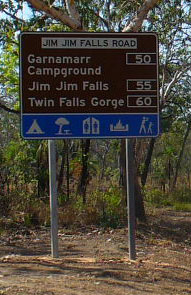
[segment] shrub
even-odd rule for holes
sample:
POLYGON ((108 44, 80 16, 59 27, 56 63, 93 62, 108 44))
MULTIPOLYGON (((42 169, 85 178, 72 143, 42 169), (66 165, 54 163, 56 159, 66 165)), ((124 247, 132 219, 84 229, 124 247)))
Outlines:
POLYGON ((180 189, 173 191, 170 195, 170 199, 171 199, 174 204, 174 202, 181 203, 191 203, 191 189, 185 188, 181 189, 180 189))
POLYGON ((174 210, 181 211, 190 212, 191 210, 191 203, 178 203, 178 202, 174 204, 173 207, 174 210))
POLYGON ((67 225, 75 224, 78 225, 90 225, 95 224, 108 227, 116 227, 121 224, 126 216, 126 208, 122 207, 121 201, 122 199, 121 191, 116 186, 112 186, 104 191, 97 190, 87 195, 87 201, 84 205, 82 196, 72 196, 70 204, 67 205, 62 208, 61 219, 62 219, 61 223, 67 225))
POLYGON ((118 187, 112 186, 111 187, 104 191, 97 191, 93 193, 91 197, 92 201, 94 201, 99 213, 99 216, 100 224, 104 226, 117 227, 121 222, 124 218, 126 214, 126 208, 123 208, 121 203, 122 199, 122 195, 120 190, 118 187))
POLYGON ((171 205, 168 194, 167 194, 163 192, 158 189, 154 188, 156 189, 147 189, 144 191, 145 199, 146 202, 156 207, 160 207, 167 206, 171 205))
POLYGON ((158 189, 150 189, 150 190, 147 188, 144 193, 145 195, 145 201, 149 204, 156 207, 171 206, 176 210, 184 210, 191 208, 191 190, 186 188, 180 190, 180 189, 169 193, 165 193, 161 191, 158 189))

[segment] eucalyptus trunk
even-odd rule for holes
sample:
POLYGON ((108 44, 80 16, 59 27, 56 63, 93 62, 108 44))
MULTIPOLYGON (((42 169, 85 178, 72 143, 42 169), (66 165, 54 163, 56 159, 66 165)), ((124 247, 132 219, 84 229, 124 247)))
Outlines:
POLYGON ((184 137, 181 149, 180 150, 180 151, 177 162, 175 170, 175 173, 172 186, 172 190, 174 190, 176 186, 178 175, 178 174, 180 167, 182 158, 184 151, 184 150, 186 143, 191 127, 191 121, 189 121, 187 125, 186 131, 184 137))
POLYGON ((144 166, 143 170, 141 174, 141 183, 143 187, 145 186, 147 179, 150 165, 153 152, 155 143, 156 142, 156 138, 151 138, 149 144, 146 157, 144 164, 144 166))
POLYGON ((81 157, 82 168, 78 185, 77 190, 77 195, 79 195, 83 197, 83 202, 85 205, 86 201, 86 190, 88 182, 89 173, 88 164, 89 155, 90 145, 90 139, 83 140, 83 138, 81 142, 82 152, 82 159, 81 157))

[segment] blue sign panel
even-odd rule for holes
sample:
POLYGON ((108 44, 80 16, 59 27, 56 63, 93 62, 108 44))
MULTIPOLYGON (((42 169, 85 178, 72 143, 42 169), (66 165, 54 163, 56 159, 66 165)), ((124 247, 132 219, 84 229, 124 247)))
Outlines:
POLYGON ((109 114, 105 115, 95 114, 65 115, 61 114, 31 115, 25 114, 22 118, 22 136, 27 139, 45 139, 76 138, 116 138, 139 137, 156 137, 159 133, 159 127, 158 116, 154 114, 136 114, 131 115, 121 114, 117 115, 109 114))

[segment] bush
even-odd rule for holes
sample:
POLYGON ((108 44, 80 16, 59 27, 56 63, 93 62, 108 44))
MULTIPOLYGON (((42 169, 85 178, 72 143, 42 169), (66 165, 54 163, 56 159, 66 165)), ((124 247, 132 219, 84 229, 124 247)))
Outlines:
POLYGON ((177 211, 181 211, 190 212, 191 210, 191 203, 176 203, 173 205, 173 209, 177 211))
POLYGON ((99 215, 100 225, 105 226, 115 227, 119 226, 122 221, 126 215, 126 208, 123 208, 121 202, 122 204, 122 196, 121 192, 119 188, 114 186, 111 186, 108 190, 102 191, 97 191, 92 194, 91 199, 94 200, 95 204, 98 209, 99 215))
POLYGON ((61 224, 68 225, 74 224, 79 225, 90 225, 95 224, 108 227, 116 227, 121 224, 126 216, 126 208, 123 207, 121 203, 122 197, 121 192, 118 187, 113 186, 103 191, 97 190, 87 195, 87 200, 85 204, 83 202, 83 198, 80 196, 72 196, 71 201, 67 205, 62 208, 61 219, 61 224))
POLYGON ((28 226, 45 225, 50 224, 50 213, 49 204, 46 204, 41 200, 34 195, 30 193, 23 192, 22 194, 21 192, 16 195, 14 195, 14 198, 12 197, 10 205, 9 216, 12 217, 15 222, 22 223, 26 226, 28 226))
POLYGON ((190 211, 189 208, 191 208, 191 190, 185 188, 181 190, 180 189, 169 193, 165 193, 161 191, 158 189, 150 189, 150 190, 147 188, 144 193, 145 193, 145 201, 149 204, 156 207, 171 206, 176 210, 186 210, 190 211))
POLYGON ((174 204, 174 202, 181 203, 191 203, 191 190, 187 188, 182 189, 176 190, 170 194, 170 199, 171 199, 174 204))
POLYGON ((156 189, 146 189, 144 193, 145 197, 145 201, 151 205, 156 207, 160 207, 167 206, 171 205, 168 194, 167 194, 163 192, 158 189, 154 188, 156 189))

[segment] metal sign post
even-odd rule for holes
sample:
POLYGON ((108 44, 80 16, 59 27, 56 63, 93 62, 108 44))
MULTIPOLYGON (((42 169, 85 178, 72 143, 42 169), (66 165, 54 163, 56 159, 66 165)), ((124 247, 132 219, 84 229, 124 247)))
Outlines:
POLYGON ((126 139, 126 167, 127 187, 127 200, 128 220, 128 235, 129 253, 129 257, 131 260, 135 260, 136 258, 135 237, 135 207, 134 186, 134 169, 133 148, 133 144, 132 139, 126 139))
POLYGON ((57 193, 56 174, 56 153, 55 144, 54 140, 49 140, 48 142, 49 156, 49 176, 50 196, 50 205, 51 225, 51 253, 53 258, 58 258, 58 212, 57 193))

